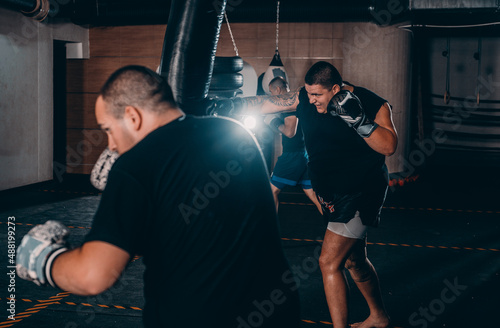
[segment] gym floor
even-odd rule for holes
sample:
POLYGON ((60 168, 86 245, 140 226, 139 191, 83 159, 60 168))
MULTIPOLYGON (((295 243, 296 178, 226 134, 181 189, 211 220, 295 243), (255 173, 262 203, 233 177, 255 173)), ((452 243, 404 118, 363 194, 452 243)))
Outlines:
MULTIPOLYGON (((436 168, 420 175, 416 181, 390 189, 382 214, 381 225, 368 231, 368 255, 378 272, 385 303, 396 327, 498 327, 498 317, 500 282, 500 214, 499 189, 500 175, 496 169, 472 168, 440 169, 436 168)), ((0 192, 0 239, 2 252, 0 259, 4 271, 0 275, 0 327, 74 328, 79 327, 141 327, 143 301, 142 294, 142 259, 134 259, 118 283, 108 291, 96 297, 81 297, 48 287, 40 287, 17 278, 11 279, 8 252, 8 221, 15 222, 15 242, 17 246, 30 228, 49 219, 59 219, 71 229, 70 243, 77 246, 88 231, 100 197, 88 182, 88 176, 65 176, 62 182, 53 181, 0 192), (15 312, 15 321, 7 318, 15 312), (15 297, 15 303, 10 298, 12 293, 15 297)), ((322 219, 305 195, 297 188, 284 189, 280 197, 279 218, 284 249, 298 280, 302 306, 301 311, 302 327, 327 327, 331 325, 317 259, 325 229, 322 219)), ((362 321, 368 314, 367 305, 351 280, 351 322, 362 321)))

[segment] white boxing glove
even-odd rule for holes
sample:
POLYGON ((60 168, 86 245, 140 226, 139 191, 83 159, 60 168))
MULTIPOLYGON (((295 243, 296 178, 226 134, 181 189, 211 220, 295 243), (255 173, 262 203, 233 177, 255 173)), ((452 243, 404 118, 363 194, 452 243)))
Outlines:
POLYGON ((91 184, 96 188, 102 191, 105 187, 107 182, 108 175, 114 163, 119 156, 116 151, 112 151, 107 147, 101 154, 98 159, 92 170, 90 177, 91 184))
POLYGON ((40 286, 41 285, 49 284, 54 287, 56 286, 51 277, 51 268, 54 260, 58 256, 69 249, 67 238, 69 235, 69 231, 61 222, 50 220, 45 223, 34 227, 23 238, 20 245, 17 250, 16 265, 16 270, 19 277, 26 280, 31 281, 40 286))

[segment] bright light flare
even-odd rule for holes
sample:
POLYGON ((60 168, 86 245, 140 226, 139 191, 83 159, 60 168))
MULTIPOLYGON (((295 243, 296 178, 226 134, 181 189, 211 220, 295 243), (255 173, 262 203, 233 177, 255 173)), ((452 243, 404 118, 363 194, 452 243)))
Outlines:
POLYGON ((243 118, 243 123, 246 128, 251 130, 255 128, 257 124, 257 120, 256 119, 254 116, 247 116, 243 118))

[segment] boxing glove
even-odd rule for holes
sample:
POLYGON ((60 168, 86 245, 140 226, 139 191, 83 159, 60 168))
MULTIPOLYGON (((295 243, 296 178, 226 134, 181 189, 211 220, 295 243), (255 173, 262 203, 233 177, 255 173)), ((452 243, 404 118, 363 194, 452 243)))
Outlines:
POLYGON ((61 222, 50 220, 45 223, 34 227, 23 238, 20 245, 17 250, 16 263, 16 270, 19 277, 26 280, 31 281, 40 286, 48 283, 53 287, 57 287, 52 279, 51 272, 52 264, 56 257, 69 249, 69 246, 66 239, 69 235, 69 231, 61 222))
POLYGON ((207 114, 211 116, 216 116, 235 117, 242 114, 242 113, 247 106, 246 100, 244 98, 236 97, 234 98, 218 99, 220 98, 210 99, 209 105, 207 109, 207 114))
POLYGON ((104 190, 106 185, 108 176, 111 169, 114 163, 119 156, 117 152, 112 151, 107 147, 101 154, 98 159, 91 172, 90 179, 91 184, 96 188, 100 190, 104 190))
POLYGON ((270 115, 266 115, 264 119, 264 123, 270 127, 271 129, 272 130, 277 133, 281 133, 280 129, 279 131, 279 126, 284 125, 285 123, 282 115, 280 114, 268 114, 270 115))
POLYGON ((358 97, 348 90, 341 90, 331 99, 328 105, 328 112, 333 116, 338 116, 343 120, 359 134, 363 138, 368 138, 378 126, 378 124, 369 119, 366 114, 358 97))

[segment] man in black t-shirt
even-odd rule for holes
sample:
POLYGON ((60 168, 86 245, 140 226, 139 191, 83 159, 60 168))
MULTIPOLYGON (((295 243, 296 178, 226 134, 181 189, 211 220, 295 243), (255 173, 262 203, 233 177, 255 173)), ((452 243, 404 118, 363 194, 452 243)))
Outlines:
POLYGON ((114 73, 103 87, 96 103, 97 122, 107 134, 109 149, 120 154, 112 168, 90 231, 81 247, 69 251, 64 241, 68 232, 62 224, 52 221, 35 228, 26 236, 18 250, 18 271, 22 277, 40 284, 49 283, 76 294, 93 295, 103 292, 115 283, 131 258, 141 255, 145 264, 144 283, 145 306, 143 318, 146 327, 298 327, 300 322, 297 287, 282 250, 273 200, 263 159, 255 140, 240 124, 230 119, 186 116, 175 104, 171 89, 162 77, 143 66, 127 66, 114 73))
POLYGON ((367 89, 344 83, 337 69, 328 62, 318 62, 311 67, 305 77, 305 85, 300 91, 277 96, 265 96, 249 97, 229 105, 223 103, 216 112, 220 115, 225 114, 234 115, 239 111, 234 105, 251 112, 257 111, 263 114, 295 111, 303 130, 309 161, 308 167, 313 188, 322 206, 323 214, 327 224, 320 260, 325 292, 334 328, 344 328, 348 326, 347 282, 344 272, 344 267, 348 269, 352 277, 368 304, 370 311, 369 317, 363 322, 354 324, 353 327, 364 328, 374 327, 385 328, 390 326, 390 320, 383 303, 377 275, 374 268, 366 256, 366 231, 369 226, 377 226, 387 190, 388 176, 384 157, 394 154, 397 144, 397 135, 392 119, 391 108, 387 101, 367 89))
MULTIPOLYGON (((300 124, 296 116, 292 115, 284 117, 282 114, 271 114, 266 117, 264 121, 270 126, 273 131, 281 134, 283 151, 276 163, 271 178, 271 186, 276 206, 276 210, 278 210, 279 202, 278 195, 285 186, 293 186, 300 185, 304 192, 317 208, 320 213, 322 213, 321 207, 314 191, 313 191, 307 168, 308 157, 305 149, 304 138, 300 124)), ((269 82, 269 90, 271 95, 276 95, 288 93, 290 91, 287 83, 282 77, 277 77, 269 82)))

